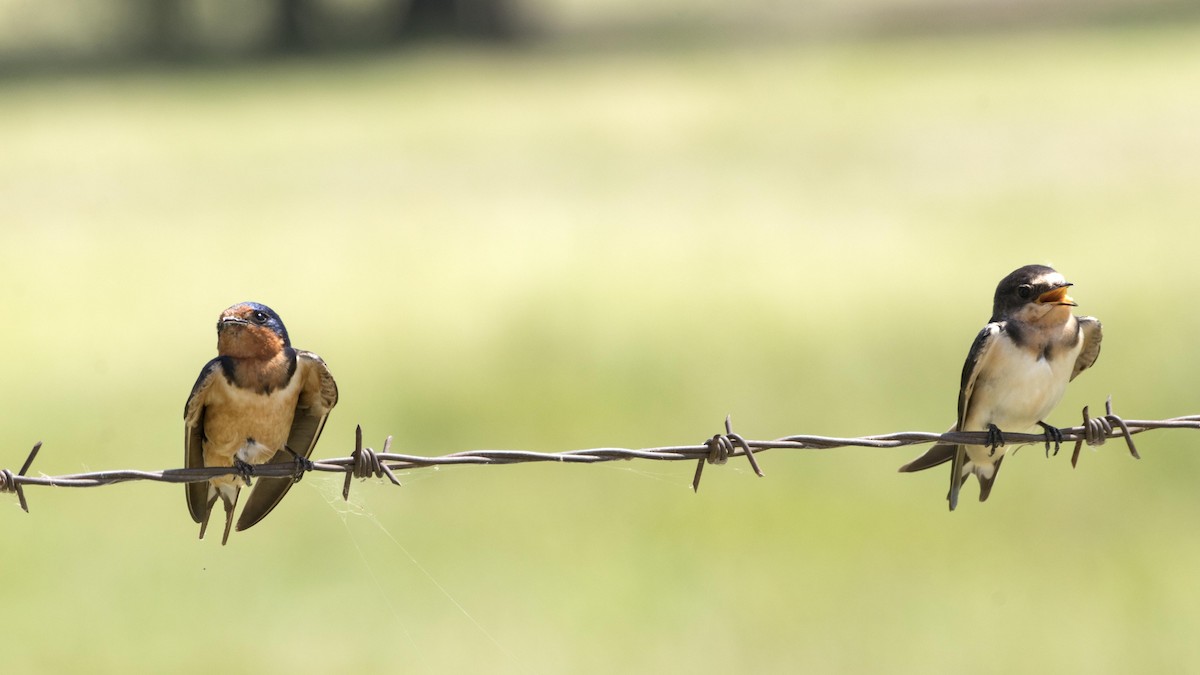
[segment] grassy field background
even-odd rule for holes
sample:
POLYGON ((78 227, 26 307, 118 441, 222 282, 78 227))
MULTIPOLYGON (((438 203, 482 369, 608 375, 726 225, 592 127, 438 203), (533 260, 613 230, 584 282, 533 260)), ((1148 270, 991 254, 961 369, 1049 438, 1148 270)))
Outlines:
MULTIPOLYGON (((198 370, 215 352, 214 320, 226 305, 253 298, 277 309, 298 345, 323 355, 342 391, 316 456, 346 456, 358 422, 375 448, 391 433, 402 451, 428 455, 475 448, 558 449, 696 443, 717 432, 726 413, 747 438, 945 429, 953 421, 960 366, 1000 277, 1023 263, 1052 263, 1074 283, 1080 311, 1103 319, 1106 337, 1099 364, 1075 382, 1051 422, 1067 427, 1111 393, 1121 414, 1146 419, 1200 412, 1195 343, 1200 159, 1200 25, 801 45, 779 42, 616 51, 421 49, 392 57, 5 81, 0 87, 0 284, 5 321, 0 466, 17 469, 34 440, 46 441, 35 472, 174 467, 182 463, 182 406, 198 370)), ((945 473, 896 474, 919 449, 763 453, 761 480, 742 462, 709 468, 700 494, 690 493, 690 463, 472 467, 406 473, 402 489, 368 480, 340 504, 340 478, 308 476, 263 524, 230 540, 197 542, 180 487, 141 483, 90 490, 30 488, 31 515, 10 494, 0 501, 1 640, 10 672, 67 671, 516 672, 1110 672, 1186 670, 1200 657, 1200 590, 1187 580, 1200 563, 1197 437, 1183 431, 1141 435, 1138 463, 1118 443, 1084 455, 1077 470, 1030 447, 1008 462, 989 503, 976 504, 972 482, 957 513, 945 512, 945 473)))

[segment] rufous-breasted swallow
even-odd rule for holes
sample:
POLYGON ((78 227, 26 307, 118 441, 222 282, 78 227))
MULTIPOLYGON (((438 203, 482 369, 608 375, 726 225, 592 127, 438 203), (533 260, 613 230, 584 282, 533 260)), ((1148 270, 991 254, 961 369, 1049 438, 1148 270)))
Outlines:
MULTIPOLYGON (((323 359, 311 352, 294 349, 280 317, 269 307, 252 301, 229 306, 220 316, 217 326, 217 356, 205 365, 193 387, 185 407, 185 464, 188 468, 209 467, 236 467, 240 475, 219 476, 206 482, 187 484, 187 502, 192 519, 201 525, 200 538, 204 536, 213 505, 219 496, 227 513, 222 543, 226 543, 233 521, 233 512, 243 483, 248 484, 253 464, 290 462, 307 463, 332 408, 337 404, 337 386, 323 359)), ((258 477, 237 522, 238 531, 248 529, 267 515, 283 498, 295 480, 289 477, 258 477)))
POLYGON ((992 318, 977 336, 969 352, 962 372, 955 431, 986 431, 989 435, 989 446, 936 444, 924 454, 900 468, 901 473, 922 470, 950 461, 952 465, 948 498, 950 511, 956 508, 960 487, 972 473, 980 483, 980 502, 988 498, 1004 455, 1002 430, 1024 434, 1040 424, 1046 434, 1047 444, 1061 441, 1061 432, 1043 421, 1063 397, 1068 383, 1098 360, 1102 336, 1101 323, 1093 317, 1072 315, 1071 308, 1077 305, 1067 292, 1070 285, 1062 275, 1046 265, 1025 265, 1003 278, 995 291, 992 318))

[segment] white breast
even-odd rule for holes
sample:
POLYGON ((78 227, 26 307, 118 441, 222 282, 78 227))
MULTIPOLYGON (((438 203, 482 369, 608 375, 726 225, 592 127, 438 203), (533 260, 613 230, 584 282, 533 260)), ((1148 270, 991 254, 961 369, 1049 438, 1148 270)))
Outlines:
POLYGON ((978 431, 985 430, 990 423, 1004 431, 1027 432, 1034 428, 1038 421, 1044 419, 1062 399, 1075 362, 1082 345, 1057 353, 1051 361, 1040 357, 1006 339, 997 339, 979 376, 972 394, 963 430, 978 431))

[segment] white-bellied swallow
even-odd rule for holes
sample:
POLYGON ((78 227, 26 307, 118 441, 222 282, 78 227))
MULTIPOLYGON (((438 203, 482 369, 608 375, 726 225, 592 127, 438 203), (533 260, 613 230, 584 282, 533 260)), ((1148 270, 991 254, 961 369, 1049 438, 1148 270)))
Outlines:
MULTIPOLYGON (((316 354, 292 348, 286 329, 276 312, 259 303, 244 302, 225 309, 217 322, 218 356, 206 364, 193 387, 185 407, 185 464, 188 468, 209 467, 236 467, 240 475, 219 476, 206 482, 187 484, 187 502, 192 519, 201 524, 200 537, 204 536, 213 505, 219 496, 227 513, 222 543, 226 543, 233 521, 233 512, 243 483, 248 484, 254 464, 290 462, 307 463, 338 395, 336 384, 325 363, 316 354)), ((258 477, 236 526, 239 531, 247 529, 266 516, 283 498, 295 480, 290 477, 258 477)))
POLYGON ((1060 273, 1044 265, 1025 265, 1003 278, 995 291, 992 317, 974 341, 963 367, 955 431, 988 432, 989 445, 934 445, 926 453, 900 468, 901 472, 919 471, 951 461, 951 478, 948 498, 950 511, 956 508, 959 491, 968 476, 974 473, 980 484, 980 502, 988 498, 1005 453, 1002 431, 1025 433, 1040 425, 1046 433, 1046 443, 1061 441, 1061 432, 1043 421, 1064 396, 1067 384, 1097 360, 1102 337, 1101 324, 1095 317, 1073 315, 1070 308, 1077 305, 1067 292, 1071 285, 1060 273))

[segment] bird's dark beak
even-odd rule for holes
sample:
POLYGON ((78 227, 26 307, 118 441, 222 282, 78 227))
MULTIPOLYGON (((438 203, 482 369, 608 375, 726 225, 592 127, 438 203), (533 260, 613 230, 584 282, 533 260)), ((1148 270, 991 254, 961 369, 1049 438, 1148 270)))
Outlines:
POLYGON ((220 319, 217 327, 219 331, 227 327, 235 325, 248 325, 248 321, 239 317, 233 316, 225 316, 220 319))
POLYGON ((1040 304, 1051 304, 1060 305, 1077 306, 1077 304, 1067 293, 1067 289, 1074 284, 1068 283, 1063 284, 1044 292, 1038 296, 1036 302, 1040 304))

